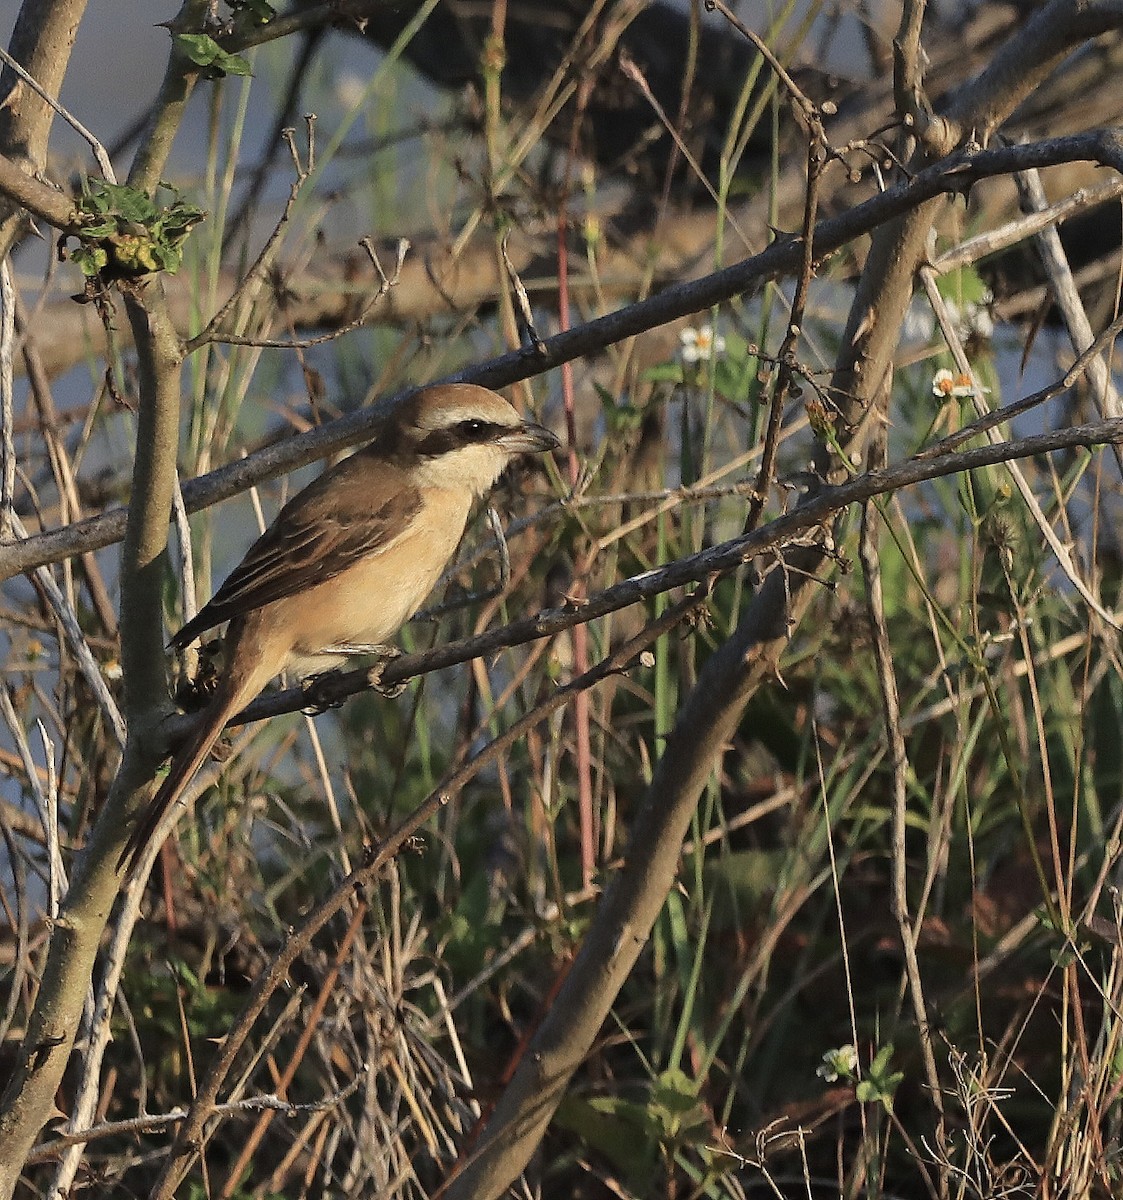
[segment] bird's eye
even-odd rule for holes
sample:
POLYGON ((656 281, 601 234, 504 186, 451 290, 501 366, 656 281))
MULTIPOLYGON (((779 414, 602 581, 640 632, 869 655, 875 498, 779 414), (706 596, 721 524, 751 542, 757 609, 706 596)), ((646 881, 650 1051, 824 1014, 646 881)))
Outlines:
POLYGON ((488 433, 488 424, 482 420, 476 419, 468 419, 460 423, 459 428, 461 433, 467 441, 478 441, 483 439, 488 433))

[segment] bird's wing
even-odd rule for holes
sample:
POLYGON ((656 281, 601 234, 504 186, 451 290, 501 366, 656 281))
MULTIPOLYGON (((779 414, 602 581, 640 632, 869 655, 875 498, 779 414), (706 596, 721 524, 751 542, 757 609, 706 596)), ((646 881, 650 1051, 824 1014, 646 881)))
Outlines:
POLYGON ((197 616, 178 631, 171 643, 181 649, 203 632, 233 618, 337 576, 361 558, 388 547, 404 531, 421 506, 421 494, 399 471, 356 456, 334 468, 291 500, 197 616))

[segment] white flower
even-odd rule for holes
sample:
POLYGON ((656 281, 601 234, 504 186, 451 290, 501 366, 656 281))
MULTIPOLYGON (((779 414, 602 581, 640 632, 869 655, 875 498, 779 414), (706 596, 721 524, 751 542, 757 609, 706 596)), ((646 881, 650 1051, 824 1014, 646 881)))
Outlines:
POLYGON ((989 309, 994 298, 990 290, 985 289, 978 300, 970 300, 959 302, 947 300, 947 308, 954 322, 958 336, 965 341, 971 338, 987 341, 992 339, 994 332, 994 322, 989 309))
POLYGON ((836 1081, 841 1077, 852 1078, 858 1063, 857 1049, 852 1043, 824 1052, 816 1074, 827 1082, 832 1083, 836 1081))
POLYGON ((994 321, 988 306, 993 299, 993 295, 988 290, 985 294, 981 303, 969 302, 964 306, 962 321, 968 335, 982 340, 989 341, 994 337, 994 321))
POLYGON ((335 79, 335 92, 336 98, 340 105, 346 112, 357 107, 365 101, 369 82, 351 71, 345 71, 335 79))
MULTIPOLYGON (((946 368, 942 368, 936 372, 932 382, 932 394, 941 400, 950 397, 968 397, 974 395, 976 391, 976 386, 971 376, 962 373, 957 374, 946 368)), ((984 394, 989 393, 990 388, 978 387, 977 391, 984 394)))
POLYGON ((681 331, 680 336, 681 348, 680 352, 683 362, 689 365, 709 361, 715 356, 724 353, 726 345, 724 338, 719 335, 715 336, 712 326, 707 324, 697 329, 688 326, 681 331))

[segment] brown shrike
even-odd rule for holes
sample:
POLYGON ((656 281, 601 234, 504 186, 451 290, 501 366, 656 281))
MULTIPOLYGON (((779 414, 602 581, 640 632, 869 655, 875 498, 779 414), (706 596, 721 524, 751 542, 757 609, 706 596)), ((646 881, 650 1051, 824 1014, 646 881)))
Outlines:
POLYGON ((559 440, 543 426, 523 421, 507 401, 487 388, 453 383, 424 389, 402 404, 374 442, 333 467, 288 501, 208 604, 173 637, 172 645, 181 650, 202 633, 227 621, 225 667, 194 731, 173 757, 168 775, 140 817, 120 860, 133 860, 203 763, 228 721, 282 671, 301 677, 331 669, 353 654, 377 652, 419 608, 458 548, 474 501, 486 494, 514 456, 557 448, 559 440))

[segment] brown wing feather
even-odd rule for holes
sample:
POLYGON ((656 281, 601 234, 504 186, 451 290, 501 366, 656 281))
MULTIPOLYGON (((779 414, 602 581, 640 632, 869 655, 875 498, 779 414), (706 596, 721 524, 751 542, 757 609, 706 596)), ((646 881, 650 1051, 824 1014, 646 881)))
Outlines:
POLYGON ((290 501, 196 617, 181 628, 171 642, 181 649, 203 632, 226 621, 337 576, 358 559, 389 546, 421 507, 421 496, 404 471, 388 465, 373 466, 364 456, 355 456, 333 468, 290 501), (330 513, 325 511, 325 494, 330 492, 330 513))

